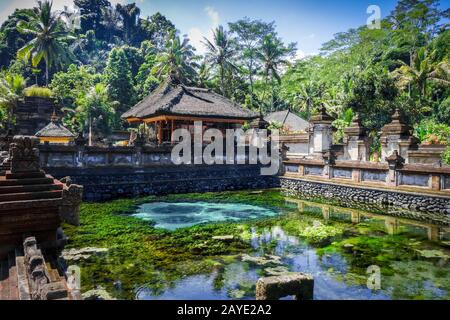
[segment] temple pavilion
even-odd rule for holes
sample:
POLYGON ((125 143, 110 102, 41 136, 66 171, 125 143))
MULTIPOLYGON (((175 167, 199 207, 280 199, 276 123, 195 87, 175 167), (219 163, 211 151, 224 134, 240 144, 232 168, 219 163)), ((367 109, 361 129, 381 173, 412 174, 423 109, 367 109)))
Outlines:
POLYGON ((210 128, 215 128, 224 132, 227 129, 239 128, 245 123, 257 118, 258 114, 245 109, 239 105, 209 89, 191 87, 184 85, 172 80, 167 80, 148 96, 128 111, 123 114, 122 118, 130 123, 144 123, 154 128, 158 143, 168 142, 172 142, 172 132, 179 128, 184 128, 194 133, 194 121, 202 121, 203 125, 203 130, 210 128))
POLYGON ((34 135, 40 139, 40 143, 48 142, 53 144, 68 144, 74 140, 75 136, 72 132, 63 125, 58 116, 54 112, 52 116, 49 124, 37 132, 37 133, 34 135))

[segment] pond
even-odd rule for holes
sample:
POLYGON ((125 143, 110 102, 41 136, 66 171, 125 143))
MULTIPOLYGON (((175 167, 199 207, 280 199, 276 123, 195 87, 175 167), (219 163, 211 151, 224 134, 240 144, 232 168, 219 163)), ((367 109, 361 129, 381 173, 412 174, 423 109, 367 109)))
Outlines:
POLYGON ((121 299, 255 299, 255 283, 260 277, 295 272, 305 272, 314 276, 314 299, 450 299, 450 230, 449 226, 414 221, 297 199, 287 198, 276 189, 256 192, 231 192, 177 195, 130 200, 122 200, 99 204, 84 204, 81 209, 81 226, 64 228, 70 239, 69 248, 105 247, 110 249, 106 255, 96 255, 76 262, 82 270, 82 292, 101 287, 114 297, 121 299), (373 282, 373 275, 368 270, 379 270, 379 282, 373 282))
POLYGON ((258 206, 238 203, 216 203, 197 201, 199 202, 178 202, 174 203, 166 202, 152 202, 141 205, 137 211, 133 216, 145 220, 155 222, 155 227, 171 230, 188 227, 199 224, 211 222, 232 221, 237 221, 247 219, 251 219, 274 216, 278 214, 277 211, 258 206))

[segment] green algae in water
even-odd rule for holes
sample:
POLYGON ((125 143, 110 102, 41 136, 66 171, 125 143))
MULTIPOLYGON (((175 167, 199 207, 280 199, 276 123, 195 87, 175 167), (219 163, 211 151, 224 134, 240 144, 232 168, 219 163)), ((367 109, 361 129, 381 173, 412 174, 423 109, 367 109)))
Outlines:
POLYGON ((419 223, 417 227, 425 232, 410 233, 406 227, 392 228, 391 218, 357 211, 358 220, 353 222, 350 215, 354 210, 327 206, 322 203, 305 202, 286 198, 277 190, 258 192, 230 192, 176 195, 120 200, 100 204, 92 203, 81 205, 81 227, 65 226, 65 232, 70 238, 68 248, 97 247, 106 247, 110 249, 106 256, 95 256, 79 263, 82 271, 82 291, 87 291, 97 286, 103 286, 116 298, 129 299, 250 299, 254 298, 254 285, 260 276, 265 276, 270 270, 241 261, 241 254, 261 256, 268 254, 279 256, 283 267, 292 272, 309 272, 316 280, 315 299, 449 299, 448 250, 419 236, 428 232, 419 223), (157 202, 199 202, 252 205, 279 213, 279 215, 247 220, 203 224, 172 231, 156 228, 153 222, 145 221, 132 216, 142 203, 157 202), (367 278, 366 269, 371 264, 379 265, 382 273, 381 290, 369 290, 366 285, 367 278), (233 240, 228 242, 214 240, 213 236, 233 235, 233 240))

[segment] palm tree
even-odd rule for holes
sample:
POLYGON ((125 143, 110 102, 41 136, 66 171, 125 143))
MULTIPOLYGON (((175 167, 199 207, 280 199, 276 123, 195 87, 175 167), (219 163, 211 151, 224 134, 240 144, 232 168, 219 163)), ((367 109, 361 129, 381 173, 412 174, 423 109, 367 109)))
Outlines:
POLYGON ((210 69, 206 61, 203 61, 200 65, 198 71, 198 81, 197 81, 199 86, 205 88, 207 87, 209 79, 210 79, 210 69))
POLYGON ((25 89, 26 82, 24 78, 20 75, 14 74, 2 74, 0 77, 0 115, 4 114, 1 118, 0 126, 1 126, 9 122, 12 118, 14 113, 14 109, 17 105, 17 101, 22 94, 24 87, 25 89))
POLYGON ((136 5, 135 3, 125 5, 121 5, 120 3, 116 5, 116 10, 120 15, 122 17, 125 40, 128 44, 132 44, 133 35, 139 20, 140 13, 140 9, 136 5))
POLYGON ((101 132, 108 133, 113 125, 115 111, 115 107, 119 102, 110 102, 108 96, 107 88, 103 84, 99 83, 92 87, 86 96, 81 98, 77 102, 78 106, 76 111, 81 123, 88 127, 89 133, 89 145, 92 146, 92 140, 93 128, 99 129, 101 132))
POLYGON ((162 76, 167 75, 173 80, 176 80, 182 83, 185 82, 193 82, 196 75, 195 69, 196 65, 194 61, 198 58, 194 55, 194 48, 189 43, 189 38, 184 38, 182 42, 173 30, 169 35, 165 45, 164 51, 159 54, 156 59, 156 63, 151 72, 161 79, 162 76))
POLYGON ((311 81, 307 81, 300 84, 299 90, 296 98, 299 102, 299 106, 305 113, 308 120, 311 115, 311 111, 318 103, 321 97, 321 91, 319 86, 315 82, 311 81))
POLYGON ((123 21, 121 15, 118 10, 112 7, 108 7, 106 8, 102 8, 102 12, 103 18, 101 22, 101 23, 105 28, 108 35, 108 39, 111 43, 113 36, 117 34, 123 27, 123 21))
POLYGON ((450 85, 449 77, 450 73, 448 61, 443 61, 439 63, 434 62, 434 58, 436 54, 436 51, 428 52, 425 47, 422 47, 414 54, 411 61, 411 66, 402 61, 398 61, 403 65, 392 73, 398 81, 398 85, 404 89, 407 85, 409 89, 409 95, 411 95, 411 86, 415 86, 418 90, 421 97, 425 99, 427 92, 427 86, 429 82, 432 82, 446 86, 450 85))
POLYGON ((222 95, 225 95, 225 75, 227 71, 233 71, 238 69, 233 62, 233 58, 235 57, 236 53, 236 48, 233 40, 229 37, 227 32, 223 30, 223 26, 220 26, 213 31, 214 42, 209 41, 205 36, 203 44, 206 46, 207 52, 205 57, 207 62, 214 66, 219 66, 220 70, 220 77, 221 91, 222 95))
POLYGON ((281 79, 279 73, 279 68, 284 65, 289 65, 290 63, 286 58, 292 54, 294 50, 291 46, 285 47, 280 39, 277 38, 273 35, 267 35, 264 39, 261 48, 257 51, 257 56, 263 64, 263 73, 265 78, 266 88, 270 79, 272 93, 271 96, 271 110, 273 110, 274 104, 274 79, 276 79, 278 83, 281 83, 281 79))
POLYGON ((46 86, 49 82, 49 67, 55 64, 56 60, 68 60, 69 56, 67 48, 62 44, 66 40, 75 38, 69 36, 64 23, 58 14, 52 12, 52 1, 37 1, 38 7, 33 10, 29 17, 29 22, 23 20, 19 21, 17 28, 20 32, 33 35, 34 39, 29 42, 17 52, 18 58, 29 60, 31 57, 32 66, 36 68, 43 58, 45 62, 46 78, 46 86))

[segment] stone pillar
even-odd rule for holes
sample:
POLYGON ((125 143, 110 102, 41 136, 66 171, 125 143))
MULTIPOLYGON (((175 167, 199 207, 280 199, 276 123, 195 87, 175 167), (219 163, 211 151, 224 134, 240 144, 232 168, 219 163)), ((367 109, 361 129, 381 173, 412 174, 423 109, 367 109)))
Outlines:
POLYGON ((85 163, 84 158, 85 148, 87 141, 87 139, 85 139, 82 133, 80 133, 75 140, 75 144, 77 147, 76 155, 75 160, 76 167, 83 168, 85 163))
POLYGON ((327 114, 326 109, 323 104, 320 112, 316 115, 311 117, 310 122, 310 127, 309 131, 310 135, 309 142, 309 153, 315 157, 320 158, 323 152, 329 150, 332 144, 332 136, 333 130, 332 123, 334 120, 334 118, 327 114))
POLYGON ((80 222, 79 211, 79 207, 82 201, 83 190, 83 186, 78 185, 70 183, 70 179, 64 178, 67 180, 61 179, 61 182, 65 183, 62 194, 62 201, 59 207, 59 214, 62 221, 72 225, 79 226, 80 222))
POLYGON ((304 168, 305 169, 304 165, 300 164, 298 170, 299 175, 304 176, 305 172, 304 168))
POLYGON ((408 158, 408 151, 417 149, 417 144, 418 140, 412 136, 412 128, 406 124, 398 108, 392 116, 392 121, 388 124, 383 127, 381 131, 381 137, 382 153, 381 157, 382 161, 392 154, 395 149, 398 153, 404 160, 405 158, 405 163, 409 163, 408 158))
POLYGON ((362 126, 360 116, 356 114, 352 122, 350 127, 344 129, 344 160, 363 161, 369 161, 369 139, 367 135, 367 130, 362 126))
POLYGON ((352 171, 352 181, 357 182, 357 183, 361 182, 361 169, 357 168, 353 168, 352 171))
POLYGON ((327 150, 327 151, 322 152, 322 158, 325 164, 323 170, 323 177, 330 179, 332 178, 333 174, 332 169, 333 171, 333 167, 332 167, 335 163, 336 156, 335 155, 331 150, 327 150))
POLYGON ((387 176, 387 180, 386 182, 387 186, 394 187, 398 185, 398 173, 397 169, 401 168, 401 167, 404 163, 405 162, 403 158, 399 155, 397 150, 394 150, 392 154, 390 156, 385 158, 385 161, 388 162, 389 167, 389 171, 387 176))
POLYGON ((39 140, 37 137, 31 136, 15 136, 13 141, 10 145, 10 164, 11 162, 10 172, 13 174, 28 174, 41 173, 40 167, 39 150, 38 151, 39 140))
POLYGON ((440 175, 436 174, 432 174, 430 180, 430 186, 432 190, 439 191, 441 188, 441 182, 440 175))

